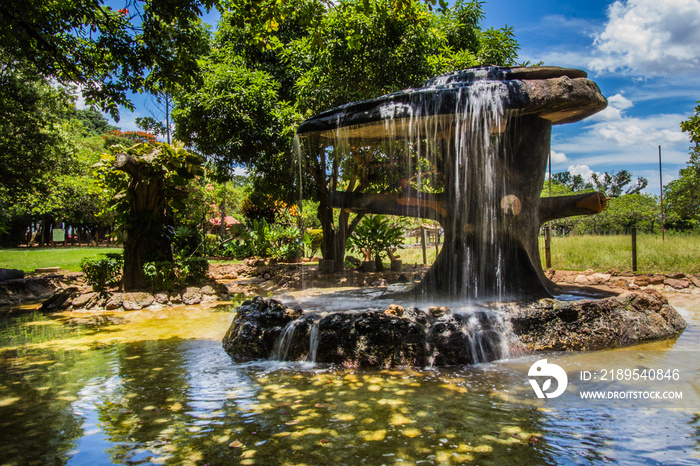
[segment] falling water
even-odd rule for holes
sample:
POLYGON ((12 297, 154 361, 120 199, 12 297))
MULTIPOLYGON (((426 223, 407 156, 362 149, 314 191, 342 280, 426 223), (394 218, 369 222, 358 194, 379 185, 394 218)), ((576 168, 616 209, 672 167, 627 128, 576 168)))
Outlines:
POLYGON ((287 360, 288 353, 292 343, 297 325, 302 321, 298 319, 288 322, 275 342, 272 353, 269 360, 283 361, 287 360))
POLYGON ((503 151, 500 136, 505 129, 504 97, 509 90, 494 69, 479 69, 472 72, 469 86, 454 87, 455 75, 443 76, 429 82, 425 91, 413 94, 410 103, 392 103, 382 108, 385 124, 384 148, 390 159, 406 166, 416 191, 426 193, 443 193, 445 202, 452 202, 444 207, 449 214, 443 224, 449 251, 437 261, 437 271, 444 289, 439 290, 453 296, 462 296, 466 299, 493 298, 501 300, 503 293, 503 255, 498 236, 499 228, 499 202, 506 194, 505 175, 497 162, 503 151), (453 105, 453 115, 444 115, 445 106, 453 105), (404 139, 402 145, 397 149, 397 134, 404 139), (408 111, 409 118, 393 118, 398 113, 404 115, 408 111))
POLYGON ((316 363, 317 352, 319 343, 319 322, 314 322, 311 328, 309 336, 309 348, 308 361, 313 362, 311 363, 316 363))

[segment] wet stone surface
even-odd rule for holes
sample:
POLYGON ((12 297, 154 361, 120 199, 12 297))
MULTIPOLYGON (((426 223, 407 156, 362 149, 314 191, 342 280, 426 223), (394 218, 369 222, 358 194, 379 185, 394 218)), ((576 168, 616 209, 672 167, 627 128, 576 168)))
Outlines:
POLYGON ((676 337, 686 328, 685 321, 660 293, 650 291, 597 300, 565 301, 545 299, 529 304, 505 304, 500 309, 480 308, 466 312, 455 312, 446 307, 433 307, 426 311, 413 307, 404 307, 394 304, 385 309, 323 313, 305 312, 298 308, 287 307, 279 301, 257 297, 242 304, 223 340, 223 348, 235 359, 244 360, 265 358, 339 364, 345 367, 378 367, 385 368, 405 366, 422 367, 481 363, 509 357, 513 351, 573 351, 609 349, 676 337))

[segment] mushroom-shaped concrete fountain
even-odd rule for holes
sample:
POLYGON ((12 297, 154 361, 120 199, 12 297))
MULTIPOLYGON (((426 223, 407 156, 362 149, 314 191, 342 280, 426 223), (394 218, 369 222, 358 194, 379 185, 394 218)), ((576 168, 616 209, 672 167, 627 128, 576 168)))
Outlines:
POLYGON ((350 161, 355 164, 354 177, 361 170, 366 176, 366 183, 352 183, 355 189, 342 191, 332 186, 326 201, 333 207, 353 212, 410 216, 436 220, 444 227, 445 240, 438 257, 418 288, 423 293, 470 299, 474 298, 499 299, 507 297, 534 299, 550 296, 540 262, 538 240, 539 227, 546 221, 567 216, 597 213, 605 207, 605 197, 598 193, 563 197, 540 198, 550 153, 551 125, 575 122, 604 109, 608 103, 597 86, 580 70, 541 66, 516 68, 486 67, 464 70, 431 79, 419 88, 401 91, 370 100, 346 104, 310 118, 301 124, 296 133, 307 147, 343 155, 345 162, 335 164, 340 169, 350 161))

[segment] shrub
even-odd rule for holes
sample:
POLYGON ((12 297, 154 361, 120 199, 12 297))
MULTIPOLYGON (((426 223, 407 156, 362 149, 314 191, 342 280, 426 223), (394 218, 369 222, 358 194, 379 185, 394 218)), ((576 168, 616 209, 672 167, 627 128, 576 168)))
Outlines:
POLYGON ((353 234, 348 240, 347 244, 350 249, 360 252, 365 256, 365 260, 368 261, 372 259, 373 254, 377 260, 383 254, 387 254, 390 258, 396 250, 403 247, 403 228, 399 225, 393 225, 385 216, 377 215, 366 215, 356 228, 353 234))
POLYGON ((184 285, 189 282, 197 282, 206 279, 208 275, 209 265, 208 261, 204 258, 192 258, 179 261, 167 261, 149 262, 144 264, 144 273, 153 290, 169 290, 176 286, 184 285))
POLYGON ((155 262, 148 262, 144 264, 144 271, 146 278, 153 290, 169 290, 180 283, 180 280, 178 274, 178 262, 162 261, 157 261, 155 262))
POLYGON ((93 290, 99 292, 103 291, 109 286, 117 286, 121 279, 121 270, 123 266, 123 259, 120 253, 110 253, 101 258, 85 258, 81 261, 80 266, 83 272, 86 283, 92 286, 93 290))
POLYGON ((310 229, 305 232, 304 239, 305 252, 306 256, 310 258, 314 256, 320 247, 323 241, 323 231, 320 229, 310 229))
POLYGON ((194 281, 201 281, 208 278, 209 264, 206 258, 194 257, 181 261, 181 272, 185 282, 194 281))

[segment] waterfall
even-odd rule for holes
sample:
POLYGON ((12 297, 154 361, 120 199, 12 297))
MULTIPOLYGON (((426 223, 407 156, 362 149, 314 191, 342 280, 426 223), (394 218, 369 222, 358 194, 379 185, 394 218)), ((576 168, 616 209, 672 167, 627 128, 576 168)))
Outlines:
POLYGON ((282 361, 286 361, 293 339, 296 328, 300 321, 299 319, 287 323, 281 332, 274 344, 270 360, 282 361))
POLYGON ((309 362, 316 363, 317 352, 319 343, 319 321, 313 323, 309 335, 309 353, 307 359, 309 362))

